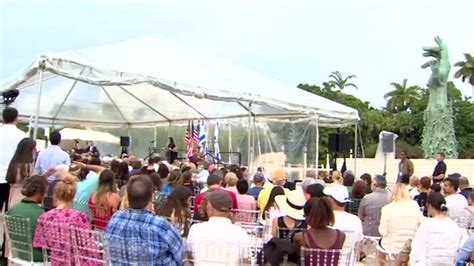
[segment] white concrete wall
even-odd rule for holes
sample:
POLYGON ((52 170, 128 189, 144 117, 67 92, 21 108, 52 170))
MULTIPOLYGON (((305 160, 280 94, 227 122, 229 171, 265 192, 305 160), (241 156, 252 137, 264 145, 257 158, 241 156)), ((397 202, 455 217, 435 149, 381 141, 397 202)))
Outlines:
MULTIPOLYGON (((445 161, 447 165, 447 172, 448 174, 457 172, 469 178, 470 184, 474 186, 474 159, 449 159, 445 161)), ((369 158, 357 158, 356 177, 358 177, 364 173, 370 173, 371 175, 378 174, 382 174, 384 169, 384 160, 369 158)), ((422 176, 431 176, 434 168, 437 162, 433 159, 411 159, 415 167, 414 175, 421 177, 422 176)), ((399 160, 391 159, 387 159, 387 176, 388 182, 396 182, 396 176, 397 178, 399 160)), ((346 159, 347 169, 354 170, 354 159, 346 159)), ((337 164, 338 170, 340 170, 343 163, 343 159, 338 159, 337 164)))

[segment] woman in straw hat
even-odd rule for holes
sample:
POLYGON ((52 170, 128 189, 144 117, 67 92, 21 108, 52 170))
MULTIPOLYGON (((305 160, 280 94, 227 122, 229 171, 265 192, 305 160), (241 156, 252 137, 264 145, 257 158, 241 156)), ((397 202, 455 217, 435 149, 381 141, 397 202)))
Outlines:
POLYGON ((304 195, 301 191, 294 190, 284 195, 279 195, 275 197, 275 201, 283 216, 273 219, 272 224, 272 235, 275 237, 282 238, 293 237, 295 231, 299 229, 305 229, 307 226, 305 219, 304 212, 304 206, 306 202, 304 195))

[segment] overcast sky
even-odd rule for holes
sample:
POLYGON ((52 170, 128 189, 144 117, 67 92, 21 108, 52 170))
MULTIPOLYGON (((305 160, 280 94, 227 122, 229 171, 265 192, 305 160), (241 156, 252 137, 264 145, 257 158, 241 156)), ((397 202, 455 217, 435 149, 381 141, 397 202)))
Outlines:
MULTIPOLYGON (((425 85, 431 71, 419 69, 426 60, 422 56, 421 47, 433 45, 433 37, 438 34, 447 44, 452 63, 463 59, 463 52, 474 53, 474 0, 389 1, 385 0, 359 1, 336 0, 328 1, 251 1, 160 2, 152 1, 0 1, 0 81, 23 70, 42 53, 80 48, 113 42, 151 34, 161 34, 210 51, 219 56, 295 86, 300 83, 320 84, 326 80, 331 71, 338 70, 344 75, 354 74, 358 77, 354 81, 359 87, 359 91, 351 89, 347 91, 379 107, 385 105, 384 94, 391 89, 389 82, 400 82, 407 77, 410 84, 425 85)), ((464 94, 471 95, 471 86, 455 81, 464 94)))

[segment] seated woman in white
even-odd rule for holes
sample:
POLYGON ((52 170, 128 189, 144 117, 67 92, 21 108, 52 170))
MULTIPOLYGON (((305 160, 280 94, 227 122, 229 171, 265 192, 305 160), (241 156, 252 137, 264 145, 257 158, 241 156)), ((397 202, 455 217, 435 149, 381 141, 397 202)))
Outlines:
POLYGON ((437 265, 453 265, 455 255, 460 243, 461 237, 461 231, 457 224, 447 216, 448 209, 444 198, 440 193, 432 192, 428 196, 427 201, 429 214, 434 218, 429 218, 422 223, 418 229, 412 242, 412 248, 410 254, 410 261, 412 266, 437 265))
POLYGON ((410 199, 408 188, 405 184, 399 183, 394 188, 389 204, 383 207, 381 211, 381 218, 379 227, 379 231, 382 237, 380 249, 384 251, 384 253, 389 253, 394 255, 398 254, 408 239, 412 239, 419 225, 423 218, 422 214, 417 203, 410 199))

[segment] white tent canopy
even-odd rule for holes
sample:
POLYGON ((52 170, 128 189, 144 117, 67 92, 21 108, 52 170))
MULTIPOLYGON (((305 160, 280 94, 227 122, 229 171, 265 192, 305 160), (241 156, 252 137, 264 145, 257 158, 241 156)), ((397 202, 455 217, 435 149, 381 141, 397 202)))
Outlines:
POLYGON ((359 119, 357 111, 353 109, 262 75, 238 65, 216 58, 201 51, 196 51, 177 42, 160 36, 154 35, 138 39, 105 45, 44 55, 32 63, 25 72, 0 85, 0 91, 15 89, 20 90, 20 94, 13 106, 19 109, 23 118, 33 117, 39 111, 39 123, 76 124, 107 127, 136 127, 175 123, 185 123, 191 119, 237 119, 248 118, 250 112, 260 119, 290 120, 303 119, 318 120, 319 126, 332 127, 343 127, 356 124, 359 119))
POLYGON ((120 143, 120 139, 117 137, 109 133, 105 132, 101 132, 90 130, 86 130, 69 128, 65 128, 60 131, 62 140, 81 140, 85 141, 104 142, 118 145, 120 143))

